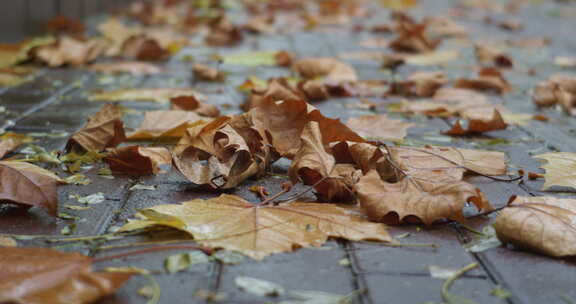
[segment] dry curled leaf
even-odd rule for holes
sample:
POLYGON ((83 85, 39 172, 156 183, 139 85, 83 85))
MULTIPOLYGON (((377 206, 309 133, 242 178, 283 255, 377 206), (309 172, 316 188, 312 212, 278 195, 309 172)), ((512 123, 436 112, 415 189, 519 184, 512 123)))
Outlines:
POLYGON ((54 44, 38 46, 31 50, 32 57, 46 64, 51 67, 57 67, 68 64, 76 66, 81 66, 94 60, 101 55, 104 54, 108 47, 108 43, 106 40, 98 38, 93 38, 85 41, 67 36, 61 36, 54 44))
POLYGON ((546 190, 554 186, 570 187, 576 189, 576 153, 566 152, 552 152, 533 156, 537 158, 545 160, 547 163, 541 166, 546 170, 544 176, 545 182, 542 189, 546 190))
POLYGON ((321 246, 329 237, 342 238, 350 240, 370 240, 386 242, 391 240, 384 225, 368 222, 351 210, 331 204, 293 202, 277 206, 252 204, 239 197, 230 195, 222 195, 216 198, 207 200, 198 199, 178 204, 161 205, 139 211, 140 220, 133 220, 120 229, 124 231, 159 225, 172 227, 189 233, 202 245, 217 248, 239 251, 255 259, 261 259, 271 254, 290 251, 299 247, 321 246))
POLYGON ((124 62, 103 63, 99 63, 90 65, 89 69, 95 71, 103 73, 113 74, 122 73, 128 73, 137 76, 157 74, 163 71, 161 68, 156 65, 150 63, 134 61, 122 61, 124 62))
POLYGON ((399 95, 409 97, 430 97, 434 95, 438 89, 439 89, 449 81, 443 72, 416 72, 408 77, 406 81, 400 81, 392 83, 388 94, 395 95, 399 95))
POLYGON ((301 135, 301 144, 300 148, 294 157, 293 161, 289 169, 289 175, 293 183, 300 181, 306 185, 315 185, 316 194, 321 201, 331 201, 348 202, 354 200, 354 195, 352 191, 352 187, 355 182, 353 179, 356 170, 353 166, 347 165, 337 165, 333 156, 325 149, 318 123, 311 120, 304 128, 301 135), (345 178, 350 175, 350 179, 345 178))
POLYGON ((406 135, 407 129, 414 125, 414 124, 388 118, 385 114, 381 114, 379 115, 367 115, 350 118, 346 124, 350 128, 361 136, 371 139, 394 141, 401 141, 406 135))
POLYGON ((171 154, 166 148, 160 147, 151 147, 130 146, 113 149, 103 159, 108 163, 110 168, 113 173, 118 173, 132 175, 145 175, 156 174, 161 170, 160 166, 171 164, 172 160, 171 154))
POLYGON ((79 253, 66 253, 44 248, 0 248, 0 303, 92 303, 113 293, 130 278, 132 274, 122 273, 94 272, 91 269, 92 259, 79 253))
POLYGON ((100 151, 110 147, 115 147, 126 139, 122 119, 122 113, 120 109, 114 105, 107 104, 97 113, 93 116, 89 118, 87 124, 81 129, 73 134, 70 138, 67 144, 67 150, 74 149, 80 147, 87 151, 100 151))
POLYGON ((176 167, 188 180, 200 185, 206 185, 214 189, 228 189, 234 187, 251 176, 264 172, 271 162, 276 160, 271 151, 264 135, 247 120, 245 116, 230 117, 224 116, 214 120, 210 124, 196 126, 187 130, 185 135, 179 142, 175 151, 174 163, 176 167))
POLYGON ((188 88, 140 88, 136 89, 124 89, 98 92, 94 93, 90 96, 90 100, 95 101, 120 102, 123 101, 152 101, 162 103, 167 103, 172 98, 180 96, 193 96, 201 101, 205 100, 205 97, 193 90, 188 88))
POLYGON ((307 100, 304 92, 298 90, 291 86, 286 79, 282 78, 274 78, 269 81, 267 87, 263 88, 259 88, 255 87, 251 89, 251 92, 246 104, 243 106, 246 110, 256 107, 265 102, 265 100, 269 99, 273 101, 282 101, 303 100, 307 100))
POLYGON ((513 197, 511 202, 505 209, 501 211, 494 225, 498 238, 505 243, 511 243, 519 247, 538 252, 551 256, 556 257, 572 256, 576 255, 576 206, 576 200, 542 196, 540 197, 513 197))
POLYGON ((144 119, 139 127, 132 133, 128 134, 127 139, 132 140, 161 139, 179 138, 185 134, 186 130, 191 127, 208 123, 212 119, 203 117, 194 112, 186 111, 178 111, 172 110, 170 111, 148 111, 144 113, 144 119))
POLYGON ((233 24, 224 16, 220 16, 211 21, 210 26, 210 30, 208 34, 205 38, 206 45, 214 46, 233 46, 239 44, 243 39, 243 35, 239 26, 233 24))
POLYGON ((432 37, 428 30, 428 26, 425 22, 419 23, 415 22, 412 18, 405 14, 397 12, 393 14, 393 18, 396 24, 394 29, 397 36, 392 42, 391 40, 389 47, 397 52, 416 53, 426 53, 435 50, 442 41, 437 37, 432 37))
POLYGON ((322 77, 329 81, 349 81, 353 82, 358 80, 357 74, 353 67, 346 63, 333 58, 308 58, 297 61, 292 68, 304 78, 311 79, 322 77))
POLYGON ((58 209, 58 197, 57 188, 61 181, 54 173, 40 167, 25 162, 9 161, 0 161, 0 201, 4 200, 15 203, 27 206, 38 206, 44 209, 52 216, 56 216, 58 209))
POLYGON ((384 182, 376 170, 372 170, 362 177, 356 185, 356 189, 360 205, 365 212, 372 220, 395 224, 402 222, 420 222, 426 225, 430 225, 438 220, 449 219, 460 221, 465 220, 461 210, 466 202, 472 202, 481 210, 491 210, 491 206, 483 197, 479 190, 471 184, 445 176, 444 180, 438 180, 438 176, 434 174, 427 179, 422 177, 414 178, 408 176, 395 183, 384 182))
POLYGON ((543 107, 553 106, 554 105, 559 104, 565 112, 572 115, 576 114, 574 107, 576 104, 576 77, 570 75, 560 74, 556 74, 551 76, 548 80, 541 82, 534 88, 533 101, 536 105, 543 107))

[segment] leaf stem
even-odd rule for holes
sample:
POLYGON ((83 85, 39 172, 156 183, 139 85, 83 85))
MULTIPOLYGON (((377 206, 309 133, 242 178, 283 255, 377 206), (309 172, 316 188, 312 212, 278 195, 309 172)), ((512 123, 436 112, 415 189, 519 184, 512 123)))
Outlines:
POLYGON ((213 251, 210 249, 198 246, 192 245, 169 245, 167 246, 163 246, 146 248, 122 253, 93 259, 94 263, 106 261, 136 255, 159 251, 180 249, 193 250, 199 250, 207 254, 211 254, 213 251))
POLYGON ((451 303, 450 298, 449 289, 454 282, 456 280, 464 274, 469 271, 479 266, 478 263, 472 263, 460 269, 445 281, 442 286, 442 296, 443 300, 447 303, 451 303))

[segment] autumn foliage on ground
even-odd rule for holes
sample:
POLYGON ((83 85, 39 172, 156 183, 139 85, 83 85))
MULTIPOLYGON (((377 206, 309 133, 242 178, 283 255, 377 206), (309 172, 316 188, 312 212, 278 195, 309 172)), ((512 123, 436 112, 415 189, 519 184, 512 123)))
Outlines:
MULTIPOLYGON (((473 45, 478 67, 471 76, 452 79, 443 72, 418 71, 404 79, 362 79, 346 59, 370 58, 392 73, 403 65, 432 66, 456 59, 459 52, 441 47, 445 41, 467 36, 466 28, 449 18, 432 16, 419 20, 402 11, 417 3, 413 1, 380 1, 392 11, 390 20, 366 30, 381 34, 387 39, 368 42, 386 45, 388 52, 343 54, 339 58, 319 57, 302 58, 283 50, 238 57, 214 56, 214 60, 250 65, 270 64, 292 71, 294 76, 265 79, 250 77, 237 89, 245 95, 244 112, 226 115, 205 96, 192 88, 133 88, 91 92, 86 102, 104 102, 100 110, 88 119, 83 127, 70 136, 64 150, 24 159, 18 150, 34 140, 26 135, 7 132, 0 136, 0 201, 23 208, 40 207, 53 217, 59 214, 58 185, 81 182, 81 164, 103 162, 113 175, 146 176, 177 170, 190 184, 222 194, 215 198, 160 205, 141 210, 118 231, 119 235, 167 227, 186 232, 203 248, 235 250, 255 259, 303 247, 322 246, 330 237, 356 241, 399 242, 387 233, 387 225, 415 224, 424 226, 467 221, 463 208, 473 206, 481 217, 499 211, 494 227, 499 240, 556 257, 575 255, 574 234, 575 200, 546 197, 512 197, 506 206, 495 208, 480 189, 466 179, 473 174, 504 183, 519 179, 508 171, 504 152, 437 146, 402 144, 409 128, 415 126, 379 112, 342 121, 324 115, 314 104, 320 101, 342 97, 359 99, 358 107, 370 109, 379 106, 365 98, 392 97, 402 100, 390 111, 448 119, 452 125, 442 133, 449 136, 477 135, 544 118, 514 112, 491 100, 514 89, 506 79, 504 71, 515 66, 509 55, 484 45, 473 45), (280 160, 289 161, 281 193, 267 193, 265 189, 254 189, 263 200, 254 203, 226 192, 250 180, 270 176, 272 166, 280 160), (123 101, 157 102, 165 108, 144 113, 140 126, 134 129, 125 128, 123 101), (66 170, 57 175, 46 164, 61 164, 66 170)), ((202 36, 204 44, 220 47, 240 45, 246 35, 263 35, 283 31, 304 31, 332 25, 344 25, 366 13, 364 1, 321 1, 313 14, 309 8, 313 1, 245 1, 244 8, 251 17, 245 24, 235 24, 229 20, 220 1, 209 1, 206 7, 197 7, 185 1, 162 1, 134 4, 123 11, 122 16, 111 18, 98 25, 98 36, 85 37, 82 25, 64 18, 53 20, 48 28, 56 34, 46 39, 32 39, 6 49, 1 73, 15 83, 17 63, 32 63, 49 67, 82 68, 105 74, 151 75, 164 72, 160 63, 192 43, 189 37, 202 36), (129 26, 125 19, 138 22, 129 26)), ((24 302, 39 298, 54 298, 54 302, 89 302, 114 291, 131 275, 126 273, 91 272, 91 257, 40 248, 0 248, 0 301, 24 302), (43 275, 55 276, 49 287, 40 284, 43 275), (35 286, 19 291, 17 284, 35 286), (74 293, 65 294, 73 286, 74 293)), ((559 75, 544 81, 534 89, 534 103, 543 107, 559 104, 564 111, 573 115, 576 92, 575 78, 559 75)), ((573 171, 576 158, 573 153, 547 153, 536 157, 546 160, 545 186, 576 187, 573 171)), ((227 73, 212 65, 196 62, 189 67, 197 81, 224 82, 227 73)))

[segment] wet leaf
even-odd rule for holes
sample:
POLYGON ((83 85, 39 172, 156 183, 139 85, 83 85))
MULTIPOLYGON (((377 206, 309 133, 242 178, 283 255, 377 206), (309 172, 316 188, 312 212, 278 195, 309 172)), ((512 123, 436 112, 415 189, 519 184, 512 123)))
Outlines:
POLYGON ((386 242, 391 240, 384 225, 366 221, 349 210, 332 204, 306 203, 295 202, 276 206, 267 205, 263 206, 255 205, 235 196, 225 194, 217 198, 206 200, 199 199, 177 204, 161 205, 142 210, 137 215, 142 219, 129 222, 120 231, 125 231, 158 225, 171 227, 191 233, 197 242, 205 246, 238 251, 256 259, 261 259, 271 254, 290 251, 299 247, 321 246, 330 237, 338 237, 353 240, 374 240, 386 242))
POLYGON ((178 96, 170 99, 171 109, 175 110, 188 111, 192 111, 197 113, 200 115, 208 117, 216 117, 220 116, 220 112, 218 108, 214 105, 203 102, 205 101, 198 100, 196 96, 178 96))
POLYGON ((475 237, 473 240, 465 244, 464 247, 467 251, 475 253, 482 252, 493 248, 498 247, 502 244, 496 235, 494 228, 491 226, 486 226, 482 231, 483 235, 475 237))
POLYGON ((197 264, 210 263, 210 257, 203 253, 199 251, 195 251, 193 252, 183 253, 179 254, 171 255, 165 259, 165 267, 167 271, 171 274, 185 270, 189 268, 193 265, 197 264))
POLYGON ((552 152, 533 156, 536 158, 545 160, 547 164, 541 165, 546 171, 544 175, 545 182, 542 189, 546 190, 554 186, 570 187, 576 189, 576 153, 568 152, 552 152))
POLYGON ((29 58, 29 51, 37 46, 48 45, 54 43, 54 38, 50 36, 45 37, 39 37, 26 40, 15 44, 0 44, 0 68, 4 68, 12 66, 16 64, 29 58))
POLYGON ((225 78, 225 76, 224 72, 216 68, 210 67, 206 65, 200 64, 194 64, 192 68, 193 73, 196 80, 204 81, 217 82, 223 82, 225 78))
POLYGON ((3 247, 17 247, 18 245, 16 240, 10 237, 6 236, 1 236, 0 234, 0 248, 3 247))
POLYGON ((243 53, 231 54, 223 56, 223 60, 225 64, 251 66, 276 65, 277 62, 276 57, 279 51, 259 51, 257 52, 243 53))
POLYGON ((168 149, 161 147, 151 147, 130 146, 113 149, 109 151, 109 153, 104 159, 108 164, 113 173, 119 174, 138 175, 145 175, 156 174, 161 171, 161 166, 170 165, 172 161, 172 157, 168 149))
POLYGON ((356 72, 352 66, 346 63, 333 58, 325 58, 310 58, 299 60, 293 65, 293 69, 304 78, 311 79, 322 77, 328 81, 357 81, 358 79, 356 72))
POLYGON ((367 115, 351 118, 346 122, 347 126, 360 135, 366 138, 387 141, 401 141, 406 135, 406 130, 415 124, 411 123, 407 123, 399 120, 389 119, 384 113, 379 115, 367 115))
POLYGON ((109 46, 108 42, 104 39, 98 38, 93 38, 86 40, 81 39, 70 36, 60 36, 53 44, 37 46, 31 50, 32 57, 41 62, 42 62, 51 67, 58 67, 64 65, 81 66, 93 61, 105 53, 109 46))
POLYGON ((203 117, 194 112, 186 111, 149 111, 144 113, 144 119, 141 125, 133 132, 128 135, 127 140, 163 139, 178 138, 183 136, 188 128, 205 125, 212 119, 203 117))
POLYGON ((87 151, 93 151, 98 152, 110 147, 114 147, 126 139, 125 138, 124 129, 122 119, 122 113, 120 109, 113 105, 107 104, 97 113, 93 116, 89 118, 87 124, 81 129, 73 134, 70 138, 67 144, 67 150, 81 148, 87 151))
POLYGON ((101 203, 105 201, 105 197, 103 193, 102 192, 98 192, 93 194, 83 196, 76 194, 71 194, 70 193, 69 198, 75 199, 78 203, 85 204, 97 204, 101 203))
POLYGON ((242 276, 243 277, 236 277, 235 282, 236 286, 242 290, 257 296, 264 297, 266 296, 271 297, 278 297, 284 295, 285 291, 283 287, 275 283, 255 278, 242 276))
POLYGON ((61 183, 59 178, 53 173, 40 167, 25 162, 7 161, 0 161, 0 200, 5 200, 30 207, 31 206, 38 206, 44 209, 52 216, 56 216, 58 208, 58 199, 57 186, 61 183))
POLYGON ((515 197, 508 207, 501 211, 494 225, 498 238, 504 243, 510 243, 525 249, 542 253, 554 257, 560 257, 576 255, 576 227, 574 223, 576 222, 576 200, 572 199, 566 199, 543 196, 538 197, 515 197))
POLYGON ((66 253, 44 248, 0 248, 0 267, 2 275, 0 281, 0 302, 31 303, 91 303, 111 294, 130 278, 131 274, 121 273, 93 272, 91 268, 92 258, 76 253, 66 253))

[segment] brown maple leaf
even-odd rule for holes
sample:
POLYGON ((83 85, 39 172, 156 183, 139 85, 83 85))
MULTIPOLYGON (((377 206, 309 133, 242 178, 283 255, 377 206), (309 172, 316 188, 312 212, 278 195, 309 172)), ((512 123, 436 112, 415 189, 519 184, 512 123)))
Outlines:
POLYGON ((429 26, 425 23, 418 23, 406 14, 398 12, 394 12, 392 16, 395 22, 394 31, 397 35, 397 36, 394 40, 390 42, 389 47, 397 52, 416 53, 423 53, 433 51, 442 41, 438 38, 433 38, 427 31, 429 26))
POLYGON ((109 165, 112 172, 131 175, 145 175, 156 174, 161 170, 160 166, 164 165, 171 164, 172 158, 170 151, 162 147, 151 147, 130 146, 113 149, 103 158, 109 165))
POLYGON ((67 144, 67 150, 74 149, 80 147, 87 151, 94 151, 98 152, 110 147, 115 147, 126 139, 123 126, 122 117, 123 114, 119 108, 111 104, 107 104, 97 113, 93 116, 89 118, 87 124, 81 129, 73 134, 70 138, 67 144))
POLYGON ((513 61, 509 56, 504 53, 494 49, 488 46, 477 44, 475 46, 475 55, 478 62, 482 64, 487 64, 491 65, 495 67, 506 68, 513 68, 513 61))
POLYGON ((350 209, 331 204, 293 202, 277 206, 252 204, 239 197, 225 194, 217 198, 206 200, 199 199, 177 204, 161 205, 142 210, 137 215, 142 219, 132 221, 121 228, 122 232, 157 225, 166 226, 185 231, 194 236, 197 242, 205 246, 239 251, 255 259, 262 259, 271 254, 291 251, 300 247, 319 247, 330 237, 357 240, 369 240, 385 242, 392 241, 384 225, 367 221, 357 215, 350 209))
POLYGON ((130 278, 132 274, 122 273, 93 272, 91 269, 92 259, 79 253, 66 253, 46 248, 0 248, 0 303, 92 303, 114 292, 130 278))
POLYGON ((507 125, 502 116, 498 110, 494 110, 492 120, 487 121, 483 119, 478 119, 470 118, 466 129, 463 128, 459 120, 457 120, 450 130, 444 132, 444 134, 461 136, 463 135, 478 134, 497 130, 501 130, 506 129, 508 125, 507 125))
POLYGON ((335 201, 346 202, 355 200, 352 189, 356 169, 350 165, 343 165, 337 166, 335 159, 325 148, 323 142, 318 122, 310 121, 304 128, 301 135, 301 145, 293 160, 288 172, 293 183, 300 181, 306 185, 313 185, 320 200, 327 201, 335 201), (347 175, 351 179, 345 179, 347 175))
POLYGON ((77 20, 67 17, 63 15, 59 15, 54 17, 46 22, 46 27, 48 31, 57 34, 81 34, 85 31, 85 27, 83 23, 77 20))
POLYGON ((538 252, 551 256, 556 257, 572 256, 576 255, 576 206, 576 200, 542 196, 539 197, 513 197, 507 207, 502 210, 496 220, 494 226, 498 238, 504 243, 511 243, 519 247, 538 252))
POLYGON ((205 38, 205 42, 209 45, 214 46, 233 46, 239 44, 243 39, 243 35, 240 27, 233 24, 230 21, 226 16, 219 16, 210 21, 209 24, 210 31, 205 38))
POLYGON ((397 182, 391 183, 383 181, 377 171, 373 170, 360 179, 355 186, 360 205, 365 212, 372 220, 395 224, 402 222, 420 222, 426 225, 430 225, 438 220, 449 219, 460 221, 465 220, 461 210, 466 202, 472 202, 481 210, 491 210, 492 208, 478 189, 469 183, 432 173, 427 179, 422 176, 415 178, 409 175, 397 182))
POLYGON ((404 81, 400 81, 392 83, 388 94, 395 95, 400 95, 410 97, 430 97, 434 95, 438 89, 447 83, 448 79, 443 72, 416 72, 411 75, 404 81))
POLYGON ((4 200, 18 204, 29 206, 38 206, 46 210, 51 216, 56 216, 58 209, 58 198, 57 187, 62 181, 53 173, 40 167, 25 162, 11 161, 0 161, 0 201, 4 200))
POLYGON ((244 109, 248 110, 252 108, 260 106, 266 99, 270 99, 273 101, 283 101, 302 100, 306 100, 305 95, 300 91, 291 86, 286 79, 282 78, 273 78, 268 81, 268 86, 264 88, 260 88, 256 87, 252 88, 250 95, 247 101, 243 106, 244 109))
POLYGON ((163 139, 178 138, 183 136, 188 128, 199 125, 203 125, 211 121, 211 118, 201 116, 194 112, 186 111, 178 111, 173 110, 169 111, 148 111, 144 113, 144 119, 139 127, 133 132, 128 135, 127 140, 163 139))

